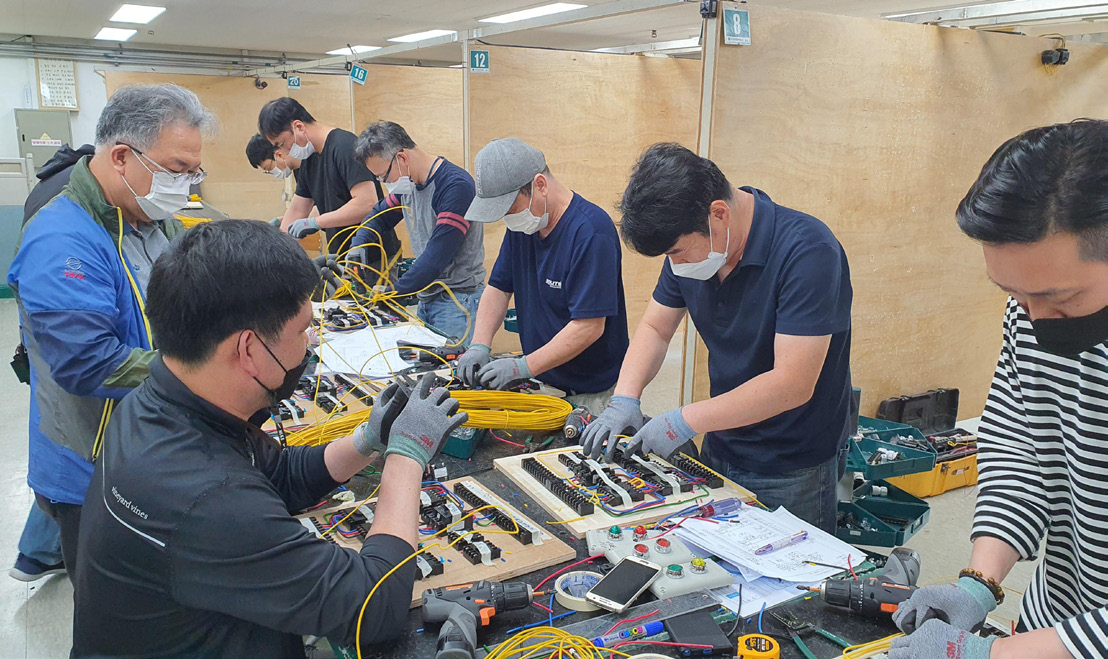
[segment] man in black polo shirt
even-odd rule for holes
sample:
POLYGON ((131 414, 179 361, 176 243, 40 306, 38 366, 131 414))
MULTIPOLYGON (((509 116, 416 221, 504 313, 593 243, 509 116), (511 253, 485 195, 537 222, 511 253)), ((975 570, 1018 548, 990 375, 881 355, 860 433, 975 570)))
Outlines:
MULTIPOLYGON (((348 131, 319 123, 300 103, 290 97, 281 97, 267 102, 259 114, 259 132, 284 154, 299 160, 301 164, 296 176, 297 186, 295 195, 281 222, 281 228, 298 240, 323 230, 327 239, 326 252, 337 255, 345 254, 356 229, 385 194, 380 184, 361 161, 354 159, 355 135, 348 131), (310 218, 313 203, 320 214, 310 218)), ((382 232, 383 246, 390 260, 400 251, 400 242, 392 229, 382 232)))
POLYGON ((161 355, 150 365, 150 376, 116 407, 84 503, 76 583, 73 656, 304 657, 301 635, 325 636, 344 645, 379 643, 404 631, 414 579, 414 560, 383 581, 383 576, 413 553, 416 544, 421 473, 449 433, 467 419, 444 389, 431 390, 431 379, 422 379, 409 400, 394 384, 380 395, 368 419, 354 434, 322 446, 282 448, 255 424, 276 401, 290 396, 308 362, 306 330, 312 318, 309 296, 319 280, 314 267, 297 243, 264 222, 231 220, 196 226, 177 240, 153 267, 146 310, 161 355), (385 454, 374 524, 359 554, 315 537, 291 514, 310 505, 369 464, 371 456, 385 454))
POLYGON ((667 457, 697 434, 706 433, 701 455, 707 464, 753 492, 769 507, 781 506, 826 531, 834 531, 836 514, 836 484, 845 469, 845 448, 853 405, 849 369, 852 292, 845 252, 828 227, 809 215, 777 205, 761 190, 734 187, 714 163, 677 144, 656 144, 645 152, 634 169, 622 201, 622 238, 633 249, 647 256, 667 255, 655 292, 627 352, 610 407, 585 430, 585 450, 597 457, 607 441, 609 457, 617 435, 636 431, 629 447, 667 457), (687 309, 706 344, 712 397, 660 415, 644 425, 637 398, 658 372, 671 339, 687 309))

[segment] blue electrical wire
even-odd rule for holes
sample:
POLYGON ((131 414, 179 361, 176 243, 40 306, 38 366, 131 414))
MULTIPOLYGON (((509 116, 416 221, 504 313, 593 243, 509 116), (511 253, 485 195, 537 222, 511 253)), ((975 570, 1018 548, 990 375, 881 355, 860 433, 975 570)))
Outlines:
POLYGON ((762 626, 762 620, 766 605, 764 601, 759 613, 758 620, 758 629, 760 634, 764 633, 762 626))
POLYGON ((552 593, 550 599, 548 606, 550 618, 549 616, 549 625, 552 626, 554 618, 553 609, 555 597, 555 593, 552 593))
POLYGON ((464 511, 465 503, 453 492, 441 482, 436 480, 431 481, 425 481, 421 483, 421 486, 432 485, 436 485, 442 488, 454 501, 458 503, 464 511))
POLYGON ((574 611, 568 611, 568 612, 556 615, 551 618, 542 620, 515 628, 509 630, 504 634, 510 635, 523 630, 538 626, 549 625, 554 620, 556 620, 573 615, 578 612, 574 611))

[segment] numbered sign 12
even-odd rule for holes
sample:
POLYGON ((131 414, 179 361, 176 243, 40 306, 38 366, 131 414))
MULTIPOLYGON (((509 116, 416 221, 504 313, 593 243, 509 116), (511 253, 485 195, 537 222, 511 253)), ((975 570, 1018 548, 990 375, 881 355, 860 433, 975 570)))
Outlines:
POLYGON ((471 73, 490 73, 490 68, 489 51, 485 50, 470 50, 469 69, 471 73))

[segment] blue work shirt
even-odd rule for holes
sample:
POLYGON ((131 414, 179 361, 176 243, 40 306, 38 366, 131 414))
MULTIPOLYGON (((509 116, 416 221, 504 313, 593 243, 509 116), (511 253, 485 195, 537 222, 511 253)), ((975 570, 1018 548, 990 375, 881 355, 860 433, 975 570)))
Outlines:
POLYGON ((575 358, 539 375, 537 379, 572 394, 602 393, 614 386, 628 345, 627 315, 621 273, 621 248, 613 222, 604 210, 574 193, 572 200, 551 232, 544 238, 537 233, 531 235, 507 230, 488 285, 510 294, 514 294, 521 345, 526 355, 544 346, 573 319, 606 317, 604 333, 575 358))
POLYGON ((808 468, 829 460, 853 430, 848 428, 852 402, 849 364, 850 350, 852 290, 846 253, 829 228, 815 217, 775 204, 765 192, 743 187, 756 198, 752 224, 740 262, 722 283, 714 276, 705 281, 675 276, 667 258, 652 298, 670 308, 687 308, 709 351, 708 365, 712 397, 722 395, 775 367, 774 335, 831 336, 829 348, 812 398, 802 406, 749 426, 706 434, 713 456, 731 465, 756 472, 774 474, 808 468))

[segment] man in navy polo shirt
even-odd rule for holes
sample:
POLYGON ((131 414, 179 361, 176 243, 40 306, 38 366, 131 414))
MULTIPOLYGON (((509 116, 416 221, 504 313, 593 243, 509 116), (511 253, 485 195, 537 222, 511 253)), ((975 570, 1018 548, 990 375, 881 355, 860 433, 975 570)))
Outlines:
POLYGON ((458 362, 459 375, 466 384, 500 390, 532 377, 565 391, 569 401, 598 413, 608 405, 628 343, 626 311, 621 276, 621 249, 612 220, 607 213, 560 183, 549 171, 543 153, 516 138, 493 140, 476 155, 476 196, 465 216, 468 221, 481 223, 504 219, 508 229, 478 309, 474 342, 458 362), (490 346, 514 294, 524 356, 490 360, 490 346))
POLYGON ((852 293, 846 254, 828 227, 812 216, 778 205, 759 189, 734 187, 714 163, 677 144, 665 143, 648 148, 635 167, 621 204, 623 240, 636 251, 648 256, 667 255, 656 289, 628 351, 610 408, 585 430, 585 450, 597 457, 607 441, 609 456, 616 442, 609 438, 635 430, 629 449, 649 451, 666 458, 698 433, 706 433, 701 455, 707 464, 758 495, 768 507, 782 506, 821 529, 833 532, 836 520, 836 484, 845 469, 845 450, 853 404, 849 368, 852 293), (647 383, 657 375, 669 343, 687 309, 707 346, 712 397, 668 412, 643 425, 638 399, 647 383))

